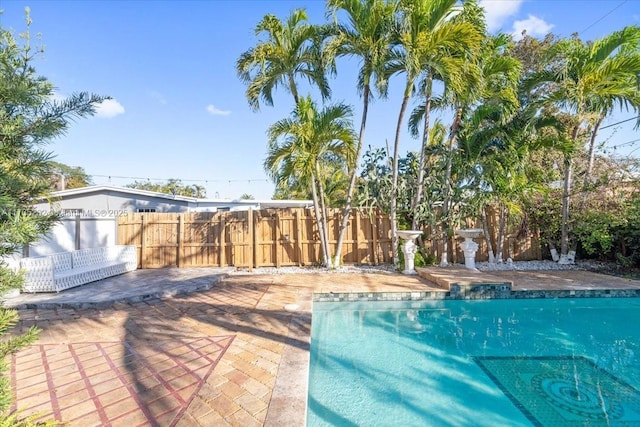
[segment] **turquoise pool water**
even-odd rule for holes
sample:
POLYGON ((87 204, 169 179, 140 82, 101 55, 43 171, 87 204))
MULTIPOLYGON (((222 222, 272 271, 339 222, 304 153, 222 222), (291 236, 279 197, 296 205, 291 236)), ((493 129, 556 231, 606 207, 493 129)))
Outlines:
POLYGON ((631 298, 592 299, 587 299, 390 302, 348 303, 314 303, 311 339, 311 355, 307 426, 640 426, 640 300, 631 298))

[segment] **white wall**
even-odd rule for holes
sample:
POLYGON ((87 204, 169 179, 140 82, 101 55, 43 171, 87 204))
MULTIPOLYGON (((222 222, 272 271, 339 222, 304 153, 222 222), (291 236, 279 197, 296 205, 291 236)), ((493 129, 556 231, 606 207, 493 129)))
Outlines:
POLYGON ((0 262, 1 262, 6 266, 16 272, 20 269, 20 262, 21 254, 15 253, 17 254, 9 255, 11 256, 0 257, 0 262))
POLYGON ((86 248, 110 246, 117 244, 117 217, 84 217, 64 217, 61 222, 56 224, 49 234, 33 244, 29 246, 29 256, 32 257, 48 255, 53 253, 69 251, 86 248), (79 226, 79 234, 75 233, 79 226))

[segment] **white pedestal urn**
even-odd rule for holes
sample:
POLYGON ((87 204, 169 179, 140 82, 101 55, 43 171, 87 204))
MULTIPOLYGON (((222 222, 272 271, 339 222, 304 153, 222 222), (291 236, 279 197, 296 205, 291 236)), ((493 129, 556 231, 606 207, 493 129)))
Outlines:
POLYGON ((560 255, 558 262, 558 264, 564 264, 566 265, 571 264, 575 264, 575 261, 576 251, 568 251, 568 254, 564 255, 560 255))
POLYGON ((405 241, 402 246, 402 250, 404 255, 404 261, 405 267, 402 273, 409 275, 413 274, 417 274, 414 267, 414 257, 417 250, 417 245, 413 242, 418 236, 422 234, 422 231, 418 230, 397 230, 397 236, 405 241))
POLYGON ((465 267, 468 269, 475 270, 475 256, 478 249, 479 245, 471 239, 478 237, 482 234, 483 230, 481 229, 460 229, 456 230, 456 234, 466 239, 460 244, 460 246, 464 253, 465 261, 465 267))

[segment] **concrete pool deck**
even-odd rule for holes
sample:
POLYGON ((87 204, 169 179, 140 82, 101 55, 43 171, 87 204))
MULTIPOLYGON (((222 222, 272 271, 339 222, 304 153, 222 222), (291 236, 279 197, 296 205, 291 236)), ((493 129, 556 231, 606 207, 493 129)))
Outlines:
MULTIPOLYGON (((18 307, 21 319, 15 330, 18 334, 34 324, 42 329, 39 341, 12 358, 10 374, 18 410, 26 414, 38 413, 45 419, 59 418, 71 426, 109 425, 250 426, 304 426, 305 420, 309 339, 313 293, 340 294, 447 292, 443 286, 420 277, 389 273, 362 273, 254 274, 237 275, 221 269, 176 269, 172 270, 140 270, 58 294, 25 295, 6 301, 5 305, 18 307)), ((443 280, 460 281, 462 277, 472 282, 513 282, 513 289, 549 290, 618 289, 640 290, 640 281, 636 281, 580 271, 518 271, 482 273, 455 268, 433 270, 443 280)))

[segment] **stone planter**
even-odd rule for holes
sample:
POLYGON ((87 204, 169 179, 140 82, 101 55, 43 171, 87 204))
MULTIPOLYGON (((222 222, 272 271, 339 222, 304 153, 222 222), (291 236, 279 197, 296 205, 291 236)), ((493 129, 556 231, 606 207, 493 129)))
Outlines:
POLYGON ((456 230, 456 234, 465 239, 460 245, 460 246, 464 253, 465 259, 465 266, 467 269, 474 270, 476 269, 475 264, 475 257, 479 246, 473 239, 481 236, 483 231, 482 229, 460 229, 456 230))
POLYGON ((419 230, 398 230, 397 233, 398 237, 406 241, 402 246, 402 250, 404 255, 404 259, 405 267, 402 274, 412 275, 410 274, 418 274, 415 270, 414 263, 414 257, 417 250, 417 246, 414 242, 415 239, 423 233, 419 230))

